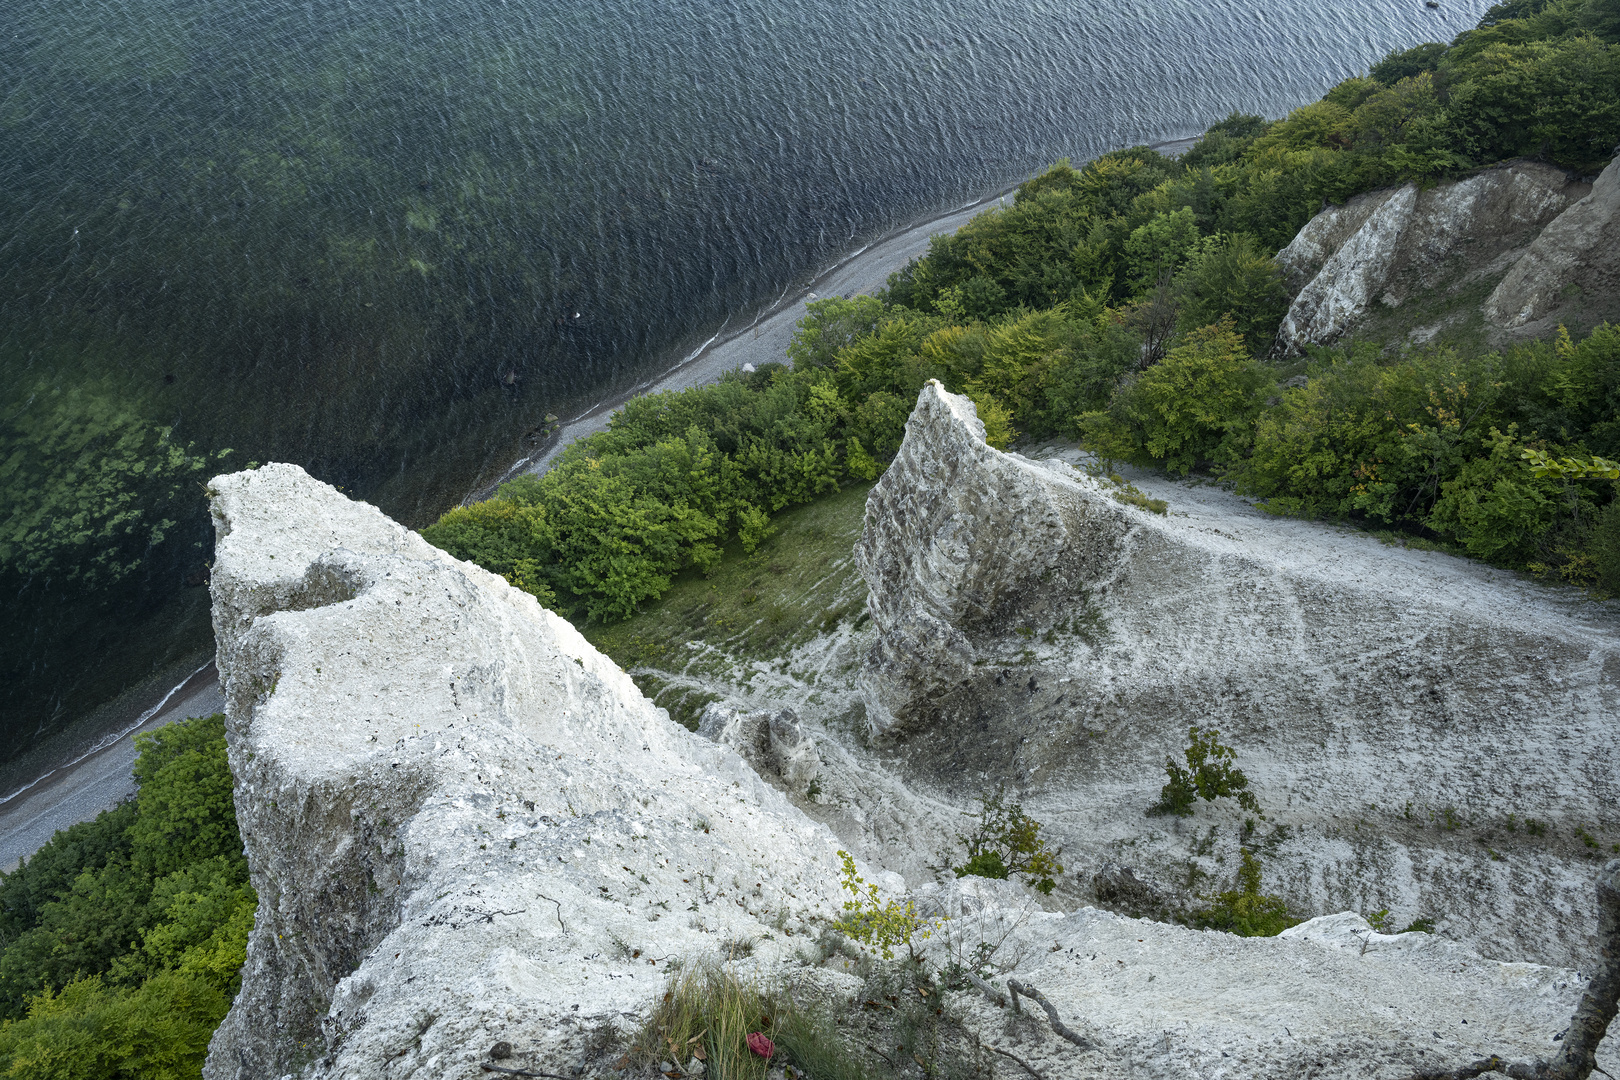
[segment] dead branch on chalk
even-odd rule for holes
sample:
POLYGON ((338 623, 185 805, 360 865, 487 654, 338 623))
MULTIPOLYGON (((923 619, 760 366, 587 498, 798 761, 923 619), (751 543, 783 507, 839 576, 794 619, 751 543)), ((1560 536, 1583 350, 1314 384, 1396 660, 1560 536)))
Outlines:
POLYGON ((987 1048, 997 1053, 1012 1059, 1026 1070, 1038 1080, 1045 1080, 1044 1076, 1025 1061, 1009 1051, 993 1046, 986 1044, 987 1048))
POLYGON ((999 1007, 1006 1007, 1007 1003, 1006 996, 1001 993, 992 985, 971 972, 964 972, 965 978, 988 999, 999 1007))
POLYGON ((878 1055, 889 1065, 892 1070, 898 1068, 891 1059, 874 1045, 869 1043, 866 1047, 867 1050, 878 1055))
POLYGON ((571 1080, 573 1079, 555 1074, 499 1066, 488 1063, 482 1063, 481 1067, 484 1071, 501 1073, 517 1076, 547 1078, 547 1080, 571 1080))
POLYGON ((1032 986, 1009 978, 1008 986, 1013 995, 1015 1009, 1017 997, 1021 995, 1027 997, 1041 1005, 1047 1014, 1052 1028, 1058 1035, 1082 1049, 1093 1049, 1091 1042, 1075 1033, 1063 1024, 1054 1006, 1042 993, 1032 986))

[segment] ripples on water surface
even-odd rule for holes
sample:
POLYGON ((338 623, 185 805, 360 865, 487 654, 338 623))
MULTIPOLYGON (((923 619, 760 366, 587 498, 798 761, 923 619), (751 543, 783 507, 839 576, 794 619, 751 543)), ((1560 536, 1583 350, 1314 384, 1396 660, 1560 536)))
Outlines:
MULTIPOLYGON (((1420 0, 1074 2, 745 3, 684 0, 567 3, 149 0, 14 0, 0 52, 0 392, 7 424, 52 407, 115 402, 203 446, 239 448, 239 459, 289 459, 419 525, 513 453, 515 439, 543 416, 630 383, 737 312, 767 302, 851 245, 919 214, 996 190, 1065 155, 1082 157, 1119 144, 1192 133, 1234 109, 1277 116, 1396 47, 1454 36, 1482 13, 1483 0, 1426 10, 1420 0)), ((65 670, 48 631, 36 637, 31 678, 65 670)))

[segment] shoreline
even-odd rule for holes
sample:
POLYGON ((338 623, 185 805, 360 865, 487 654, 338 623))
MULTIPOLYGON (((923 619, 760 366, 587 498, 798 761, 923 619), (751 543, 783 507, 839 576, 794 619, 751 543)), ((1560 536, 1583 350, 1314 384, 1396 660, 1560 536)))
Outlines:
POLYGON ((0 804, 0 873, 11 873, 23 858, 31 856, 59 830, 93 818, 136 792, 132 769, 137 753, 132 737, 175 720, 222 711, 224 703, 212 657, 140 712, 134 721, 102 736, 90 748, 8 792, 0 804))
MULTIPOLYGON (((567 444, 605 428, 613 413, 628 400, 646 394, 708 385, 747 363, 781 362, 808 302, 828 296, 867 295, 886 284, 888 275, 927 250, 931 236, 955 230, 1015 191, 1022 182, 949 210, 932 212, 858 246, 802 282, 788 285, 776 301, 755 310, 747 323, 727 332, 733 317, 729 315, 706 340, 671 365, 627 390, 610 394, 574 416, 558 422, 555 433, 531 452, 517 457, 496 479, 469 492, 460 505, 488 498, 503 483, 521 474, 543 474, 567 444)), ((29 857, 59 829, 90 819, 133 792, 133 734, 194 713, 181 711, 193 706, 211 712, 224 705, 212 659, 176 685, 137 704, 139 719, 98 737, 91 748, 0 795, 0 872, 10 872, 22 857, 29 857)), ((1144 144, 1157 151, 1179 154, 1201 138, 1202 133, 1144 144)))
MULTIPOLYGON (((489 498, 500 485, 519 476, 543 474, 567 445, 605 428, 614 411, 631 399, 651 393, 687 389, 709 384, 746 363, 760 364, 785 361, 785 350, 809 301, 830 297, 869 294, 886 284, 888 275, 926 251, 932 235, 956 231, 977 215, 1007 199, 1024 181, 950 210, 933 212, 869 241, 843 255, 802 283, 789 284, 775 302, 756 310, 748 323, 727 332, 733 316, 728 315, 708 339, 675 363, 629 389, 611 394, 571 417, 559 420, 554 434, 507 466, 496 480, 475 487, 459 504, 463 506, 489 498)), ((1160 153, 1181 154, 1201 138, 1202 134, 1144 144, 1160 153)))

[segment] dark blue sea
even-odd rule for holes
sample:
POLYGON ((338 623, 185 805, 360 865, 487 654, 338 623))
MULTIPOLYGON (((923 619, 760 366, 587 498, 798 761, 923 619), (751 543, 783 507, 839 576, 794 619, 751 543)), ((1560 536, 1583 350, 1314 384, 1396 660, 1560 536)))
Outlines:
MULTIPOLYGON (((160 426, 197 450, 235 449, 234 461, 289 460, 419 526, 504 465, 542 419, 630 385, 741 313, 769 303, 847 250, 921 215, 1000 189, 1063 157, 1193 133, 1234 110, 1278 116, 1397 47, 1455 36, 1483 13, 1485 0, 1339 0, 894 0, 880 4, 835 0, 575 0, 10 0, 0 43, 0 482, 77 483, 119 454, 117 432, 160 426)), ((81 592, 63 575, 22 572, 15 508, 0 508, 0 576, 8 599, 3 735, 12 751, 207 645, 205 589, 184 590, 206 555, 207 518, 199 492, 139 572, 112 590, 81 592)))

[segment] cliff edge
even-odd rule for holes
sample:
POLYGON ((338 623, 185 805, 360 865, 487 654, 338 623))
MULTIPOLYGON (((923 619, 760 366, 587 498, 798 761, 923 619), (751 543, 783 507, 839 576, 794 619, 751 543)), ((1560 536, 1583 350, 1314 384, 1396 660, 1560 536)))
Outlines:
POLYGON ((923 789, 959 794, 1011 786, 1078 863, 1126 862, 1196 894, 1196 881, 1231 873, 1239 837, 1264 855, 1270 879, 1303 911, 1388 908, 1446 916, 1451 933, 1498 955, 1569 965, 1592 955, 1594 919, 1587 874, 1600 845, 1580 838, 1620 834, 1620 634, 1615 608, 1463 560, 1385 546, 1361 533, 1261 514, 1222 492, 1164 484, 1149 489, 1171 503, 1165 516, 1117 500, 1117 489, 1059 460, 1037 461, 986 446, 971 403, 934 383, 922 390, 897 459, 869 496, 858 555, 875 634, 858 672, 868 722, 923 789), (1251 820, 1229 800, 1200 805, 1193 819, 1146 815, 1165 780, 1165 758, 1180 760, 1192 724, 1220 730, 1270 820, 1251 820))
MULTIPOLYGON (((819 750, 792 712, 705 714, 714 743, 674 724, 563 620, 491 574, 446 556, 382 515, 285 464, 214 479, 214 611, 238 817, 259 905, 238 999, 211 1044, 207 1078, 481 1077, 500 1043, 499 1067, 528 1075, 652 1077, 623 1067, 628 1035, 648 1014, 675 963, 730 958, 745 978, 820 986, 858 1048, 875 998, 848 971, 854 951, 811 946, 838 917, 836 839, 748 765, 784 778, 812 767, 819 750)), ((1523 1061, 1549 1055, 1587 981, 1567 969, 1493 961, 1425 934, 1378 935, 1356 914, 1323 916, 1268 940, 1200 932, 1096 910, 1048 911, 1014 882, 955 879, 947 870, 912 894, 925 911, 950 917, 923 949, 932 967, 985 962, 997 978, 1034 982, 1086 1045, 1061 1040, 1032 1009, 1015 1018, 970 989, 947 998, 966 1053, 1003 1045, 1054 1079, 1126 1075, 1396 1077, 1501 1053, 1523 1061)), ((985 500, 1033 497, 1027 518, 996 518, 998 539, 1062 528, 1074 549, 1095 533, 1109 538, 1103 549, 1048 559, 1031 579, 1016 558, 983 559, 986 540, 960 519, 954 547, 927 550, 950 501, 921 492, 907 536, 938 573, 896 600, 886 627, 930 625, 905 615, 932 594, 932 618, 979 626, 950 647, 974 670, 1000 620, 1063 610, 1068 586, 1118 580, 1117 565, 1143 542, 1137 513, 1107 501, 1075 509, 1073 492, 1096 494, 1064 468, 989 453, 958 462, 951 482, 985 500)), ((931 387, 914 421, 913 462, 927 420, 937 449, 980 447, 970 406, 931 387)), ((908 567, 894 538, 867 545, 866 566, 908 567)), ((891 897, 905 886, 896 875, 866 869, 891 897)), ((889 730, 893 738, 939 716, 912 715, 889 730)))
POLYGON ((804 918, 836 913, 837 845, 830 831, 805 819, 734 754, 675 725, 566 622, 490 573, 449 557, 372 508, 279 463, 213 480, 210 490, 218 536, 212 590, 238 817, 260 906, 237 1001, 212 1042, 206 1073, 211 1080, 284 1076, 476 1076, 480 1056, 498 1039, 514 1045, 518 1059, 588 1065, 601 1030, 637 1017, 664 986, 666 960, 717 954, 726 940, 752 941, 762 963, 784 950, 804 918))

